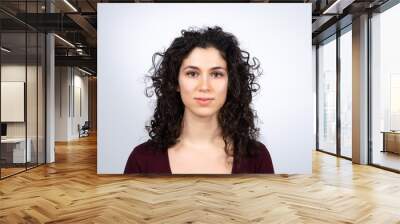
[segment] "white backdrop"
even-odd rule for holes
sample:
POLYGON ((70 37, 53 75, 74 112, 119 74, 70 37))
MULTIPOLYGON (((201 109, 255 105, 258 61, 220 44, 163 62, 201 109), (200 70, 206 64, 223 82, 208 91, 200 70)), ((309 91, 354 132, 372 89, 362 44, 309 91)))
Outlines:
POLYGON ((267 147, 271 155, 276 173, 311 173, 312 161, 312 150, 315 145, 313 134, 313 106, 312 79, 311 4, 266 4, 262 3, 180 4, 152 4, 139 3, 129 4, 106 3, 98 5, 98 139, 97 170, 99 174, 114 174, 123 173, 124 167, 129 155, 134 147, 148 139, 144 124, 152 117, 154 100, 147 99, 144 94, 145 89, 144 76, 152 66, 152 53, 165 50, 176 36, 180 36, 180 31, 189 27, 220 26, 225 31, 233 33, 239 40, 241 48, 259 59, 264 75, 258 80, 261 88, 254 101, 254 105, 260 120, 261 140, 267 147))

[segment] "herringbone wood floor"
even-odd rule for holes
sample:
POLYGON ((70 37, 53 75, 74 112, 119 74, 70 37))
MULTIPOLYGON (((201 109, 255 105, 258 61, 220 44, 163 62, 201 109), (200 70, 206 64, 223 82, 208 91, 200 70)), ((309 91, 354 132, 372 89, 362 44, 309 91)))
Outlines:
POLYGON ((208 177, 204 176, 172 177, 97 176, 96 171, 96 140, 94 136, 73 142, 56 145, 56 163, 39 167, 21 174, 0 181, 0 223, 172 223, 374 223, 400 223, 400 175, 368 166, 353 165, 351 162, 318 152, 313 153, 313 175, 270 176, 208 177))

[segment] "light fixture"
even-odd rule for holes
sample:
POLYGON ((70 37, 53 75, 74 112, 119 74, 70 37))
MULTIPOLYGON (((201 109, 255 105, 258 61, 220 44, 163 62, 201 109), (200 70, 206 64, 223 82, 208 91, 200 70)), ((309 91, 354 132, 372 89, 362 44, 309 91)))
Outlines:
POLYGON ((1 51, 3 51, 7 53, 10 53, 12 51, 4 47, 1 47, 1 51))
POLYGON ((342 14, 344 9, 354 2, 356 0, 336 0, 335 2, 326 9, 324 11, 322 14, 342 14))
POLYGON ((54 34, 55 36, 56 37, 68 45, 74 48, 75 48, 75 45, 74 45, 65 39, 60 36, 56 34, 54 34))
POLYGON ((64 0, 64 1, 74 12, 78 12, 78 10, 69 2, 67 1, 69 0, 64 0))
POLYGON ((83 49, 79 48, 77 48, 76 51, 78 55, 84 55, 83 49))
POLYGON ((90 76, 92 76, 92 74, 87 71, 82 69, 78 67, 77 66, 78 70, 79 70, 84 73, 90 76))

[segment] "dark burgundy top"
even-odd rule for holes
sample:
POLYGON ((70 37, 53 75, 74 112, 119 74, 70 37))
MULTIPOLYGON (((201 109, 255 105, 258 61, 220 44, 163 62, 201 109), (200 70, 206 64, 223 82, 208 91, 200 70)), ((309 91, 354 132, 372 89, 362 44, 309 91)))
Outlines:
MULTIPOLYGON (((164 151, 156 149, 151 143, 150 140, 135 147, 131 153, 128 159, 125 167, 124 174, 138 173, 147 174, 153 173, 156 174, 171 174, 171 172, 167 150, 164 151)), ((259 147, 256 149, 256 153, 254 157, 243 158, 239 165, 234 158, 232 172, 233 174, 244 173, 267 173, 274 174, 273 164, 269 153, 267 149, 264 144, 258 142, 259 147)))

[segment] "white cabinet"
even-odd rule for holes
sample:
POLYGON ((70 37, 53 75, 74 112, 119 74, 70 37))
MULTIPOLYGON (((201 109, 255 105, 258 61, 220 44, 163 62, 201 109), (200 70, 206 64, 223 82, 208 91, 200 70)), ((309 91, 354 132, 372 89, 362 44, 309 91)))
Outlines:
POLYGON ((32 158, 31 150, 32 142, 30 138, 27 139, 27 149, 25 152, 25 138, 6 138, 8 139, 3 139, 1 140, 1 144, 7 147, 11 147, 12 149, 12 162, 15 163, 20 163, 31 162, 31 156, 32 158))

